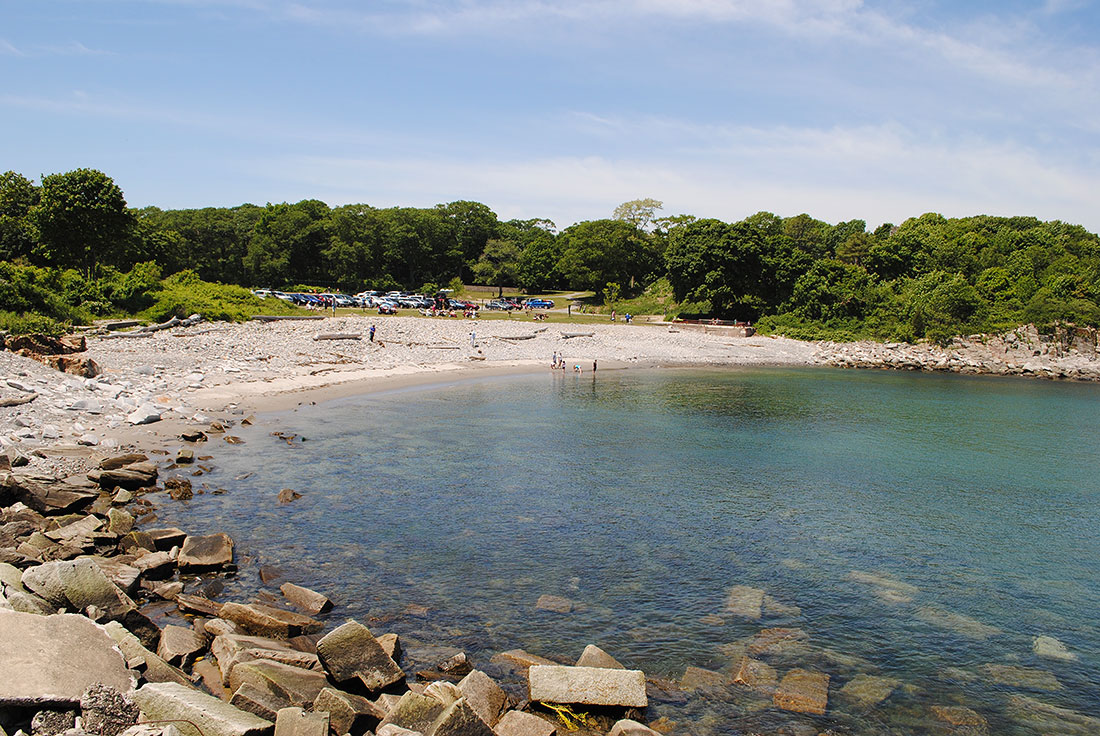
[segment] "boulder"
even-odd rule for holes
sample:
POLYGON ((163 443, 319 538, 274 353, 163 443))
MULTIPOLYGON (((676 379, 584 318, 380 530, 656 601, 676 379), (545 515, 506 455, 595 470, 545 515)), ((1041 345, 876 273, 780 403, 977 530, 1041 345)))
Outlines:
POLYGON ((383 650, 392 659, 397 663, 401 663, 402 651, 399 636, 393 633, 381 634, 376 638, 383 650))
POLYGON ((159 528, 155 529, 148 529, 146 532, 153 543, 156 550, 161 551, 169 551, 172 547, 182 546, 187 537, 186 533, 177 528, 159 528))
POLYGON ((1035 654, 1040 657, 1064 661, 1073 661, 1077 659, 1077 655, 1070 651, 1062 642, 1055 638, 1045 635, 1041 635, 1034 638, 1032 648, 1035 654))
POLYGON ((98 466, 100 470, 114 470, 137 463, 146 463, 149 459, 147 455, 139 453, 131 453, 111 457, 101 460, 98 466))
POLYGON ((277 497, 278 503, 285 505, 301 498, 302 494, 292 489, 286 488, 280 490, 277 497))
POLYGON ((328 683, 324 673, 295 667, 271 660, 255 659, 234 664, 230 673, 229 682, 230 689, 235 691, 245 682, 257 688, 266 690, 286 699, 294 706, 310 706, 328 683))
POLYGON ((231 705, 270 721, 274 722, 277 716, 278 711, 286 707, 291 707, 289 699, 265 689, 257 687, 250 683, 245 682, 233 692, 228 701, 231 705))
POLYGON ((545 594, 540 596, 535 605, 536 610, 542 610, 556 613, 567 614, 573 611, 574 605, 571 600, 560 596, 545 594))
POLYGON ((626 668, 606 652, 596 645, 587 645, 576 662, 576 666, 601 668, 608 669, 624 669, 626 668))
POLYGON ((313 710, 329 713, 331 730, 338 736, 348 733, 359 733, 372 728, 387 715, 383 710, 366 698, 325 686, 319 693, 313 704, 313 710))
MULTIPOLYGON (((230 672, 236 663, 260 659, 265 659, 296 667, 323 672, 317 655, 295 649, 285 642, 273 639, 230 633, 216 635, 211 647, 211 652, 217 660, 223 676, 223 682, 228 685, 230 672)), ((214 628, 218 628, 218 624, 214 624, 214 628)))
POLYGON ((187 536, 178 557, 177 564, 180 570, 193 571, 216 569, 232 563, 233 559, 233 541, 227 534, 219 533, 205 536, 187 536))
POLYGON ((936 719, 951 726, 960 727, 969 727, 973 729, 979 729, 984 732, 988 725, 986 719, 975 711, 965 706, 947 706, 933 705, 931 710, 936 719))
POLYGON ((621 719, 615 723, 608 735, 609 736, 661 736, 658 732, 636 721, 628 719, 621 719))
POLYGON ((325 613, 334 608, 331 600, 323 595, 307 588, 290 583, 285 583, 279 588, 284 596, 295 606, 309 614, 314 615, 325 613))
POLYGON ((187 668, 193 663, 198 655, 206 649, 206 641, 192 629, 173 625, 167 625, 163 627, 157 654, 171 665, 187 668))
POLYGON ((267 736, 274 725, 269 721, 239 709, 212 696, 192 688, 174 683, 150 683, 135 691, 134 698, 146 720, 157 721, 174 721, 184 736, 267 736))
POLYGON ((325 712, 307 712, 299 707, 283 708, 278 711, 275 726, 275 736, 328 736, 329 726, 329 714, 325 712))
POLYGON ((89 687, 82 695, 80 702, 83 729, 88 733, 103 736, 116 736, 137 723, 140 710, 129 694, 125 694, 110 686, 98 683, 89 687))
POLYGON ((95 516, 84 516, 56 529, 44 532, 48 538, 62 544, 77 543, 78 547, 83 539, 88 538, 103 525, 103 521, 95 516))
POLYGON ((171 682, 189 686, 189 681, 181 671, 170 665, 153 652, 146 648, 136 636, 119 623, 111 621, 104 625, 104 629, 125 657, 127 666, 141 672, 144 679, 149 682, 171 682))
POLYGON ((480 670, 473 670, 458 683, 458 689, 479 718, 490 726, 495 726, 508 700, 506 693, 493 679, 480 670))
POLYGON ((773 701, 776 707, 789 711, 819 715, 825 714, 827 708, 828 698, 829 675, 800 669, 793 669, 784 676, 774 694, 773 701))
POLYGON ((31 720, 31 736, 58 736, 76 727, 76 712, 72 710, 65 710, 43 709, 36 713, 31 720))
POLYGON ((401 669, 383 650, 368 628, 353 620, 349 621, 326 635, 317 644, 317 652, 324 669, 339 683, 357 678, 368 691, 376 691, 403 679, 405 675, 401 669))
POLYGON ((523 711, 512 710, 507 712, 495 726, 494 730, 497 736, 556 736, 556 726, 547 720, 523 711))
POLYGON ((530 700, 538 702, 645 708, 647 703, 645 676, 641 671, 547 665, 534 665, 528 671, 530 700))
POLYGON ((108 528, 112 533, 120 535, 126 534, 132 530, 134 523, 134 517, 128 512, 123 509, 117 508, 112 508, 107 511, 108 528))
POLYGON ((210 616, 220 616, 224 605, 203 596, 193 595, 180 593, 175 598, 178 608, 185 613, 189 613, 210 616))
POLYGON ((324 628, 320 622, 303 615, 259 604, 242 604, 231 602, 221 606, 217 615, 238 625, 248 632, 259 635, 287 639, 304 634, 314 633, 324 628))
POLYGON ((716 690, 726 686, 728 679, 724 673, 688 665, 680 682, 680 686, 684 691, 689 692, 700 690, 716 690))
POLYGON ((129 424, 134 425, 141 425, 153 423, 160 421, 162 417, 160 410, 153 404, 148 403, 142 405, 129 414, 126 419, 129 424))
POLYGON ((394 725, 411 730, 426 733, 436 719, 444 710, 444 706, 434 698, 409 691, 404 694, 379 725, 378 733, 386 725, 394 725))
POLYGON ((159 580, 170 576, 174 570, 176 566, 169 553, 161 551, 144 554, 133 561, 133 565, 145 579, 154 580, 159 580))
POLYGON ((154 464, 142 461, 134 463, 113 470, 102 470, 99 475, 98 482, 102 488, 109 490, 119 487, 129 490, 147 487, 154 485, 158 476, 158 469, 154 464))
POLYGON ((1100 732, 1100 717, 1049 704, 1027 696, 1013 694, 1009 696, 1006 711, 1013 720, 1025 725, 1037 733, 1052 734, 1059 736, 1094 736, 1100 732))
POLYGON ((463 697, 446 707, 429 727, 427 733, 433 736, 495 736, 493 730, 483 721, 479 717, 464 698, 463 697))
POLYGON ((900 684, 899 680, 892 678, 873 676, 865 674, 859 674, 854 677, 838 691, 838 695, 840 699, 861 709, 868 709, 877 705, 888 698, 900 684))
POLYGON ((511 671, 518 672, 525 672, 531 667, 537 665, 557 665, 558 663, 543 657, 531 654, 521 649, 513 649, 496 654, 491 659, 492 663, 507 666, 511 671))
POLYGON ((725 611, 730 614, 754 621, 760 619, 762 615, 765 592, 763 590, 747 586, 739 585, 729 589, 725 603, 725 611))
POLYGON ((776 670, 764 662, 752 658, 746 655, 742 657, 732 679, 733 684, 742 686, 754 691, 770 695, 774 693, 778 683, 776 670))
POLYGON ((103 627, 83 616, 72 614, 58 614, 45 616, 0 609, 0 650, 3 661, 3 675, 0 679, 0 706, 27 706, 78 703, 87 688, 97 682, 113 687, 122 692, 131 692, 135 684, 122 653, 103 627))

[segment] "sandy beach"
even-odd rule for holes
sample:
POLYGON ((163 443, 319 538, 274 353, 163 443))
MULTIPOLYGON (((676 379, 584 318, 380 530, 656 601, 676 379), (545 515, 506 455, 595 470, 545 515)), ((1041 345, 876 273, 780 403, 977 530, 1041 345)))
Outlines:
POLYGON ((562 355, 568 368, 612 370, 638 366, 811 364, 817 361, 817 344, 770 337, 733 338, 652 325, 543 325, 523 319, 488 321, 355 315, 311 321, 205 323, 134 338, 111 338, 89 334, 87 354, 102 370, 95 378, 81 378, 57 372, 33 360, 8 352, 0 352, 1 398, 37 397, 29 403, 0 410, 0 444, 37 464, 75 472, 82 459, 127 446, 143 446, 177 437, 182 427, 207 425, 212 421, 371 391, 459 380, 465 377, 549 370, 554 353, 562 355), (316 339, 326 335, 354 336, 359 339, 316 339), (370 325, 377 326, 374 342, 368 336, 370 325))

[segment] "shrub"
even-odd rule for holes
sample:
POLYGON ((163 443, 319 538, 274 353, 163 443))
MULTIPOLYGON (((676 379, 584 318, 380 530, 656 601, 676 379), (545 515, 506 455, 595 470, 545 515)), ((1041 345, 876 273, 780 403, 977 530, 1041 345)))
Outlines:
POLYGON ((195 312, 209 320, 220 321, 244 321, 257 314, 290 314, 297 308, 282 300, 276 299, 261 300, 244 287, 202 281, 193 271, 186 270, 173 275, 161 282, 161 289, 155 293, 155 302, 141 313, 140 317, 160 323, 174 317, 184 318, 195 312))

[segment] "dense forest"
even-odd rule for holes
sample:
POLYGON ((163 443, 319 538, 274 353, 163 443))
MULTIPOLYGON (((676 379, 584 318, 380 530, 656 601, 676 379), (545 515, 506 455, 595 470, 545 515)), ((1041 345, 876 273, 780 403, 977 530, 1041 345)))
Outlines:
MULTIPOLYGON (((82 169, 43 177, 39 184, 13 171, 0 175, 0 327, 36 326, 42 320, 77 322, 103 315, 136 313, 160 303, 162 311, 187 311, 185 294, 216 284, 280 288, 307 285, 342 291, 405 288, 428 291, 456 281, 497 285, 538 293, 556 289, 589 290, 612 302, 654 292, 669 293, 668 312, 754 321, 761 330, 803 337, 947 340, 953 334, 992 331, 1028 321, 1047 326, 1060 321, 1096 326, 1100 321, 1100 238, 1080 226, 1025 217, 974 216, 955 220, 931 213, 869 231, 862 219, 830 224, 803 214, 786 218, 762 212, 733 223, 684 215, 659 218, 660 201, 645 199, 624 203, 607 219, 577 223, 560 231, 546 219, 501 221, 486 204, 461 200, 428 208, 376 208, 362 203, 332 208, 320 201, 181 210, 130 209, 119 186, 101 171, 82 169)), ((246 303, 250 297, 242 290, 220 292, 246 303)))

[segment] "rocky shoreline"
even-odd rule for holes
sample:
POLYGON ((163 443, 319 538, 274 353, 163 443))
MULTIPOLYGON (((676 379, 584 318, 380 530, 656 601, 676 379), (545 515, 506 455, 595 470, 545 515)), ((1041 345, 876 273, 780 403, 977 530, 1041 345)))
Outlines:
MULTIPOLYGON (((819 646, 796 623, 798 610, 754 587, 733 586, 717 618, 760 622, 758 634, 728 646, 728 665, 719 671, 690 665, 676 682, 627 668, 593 644, 575 661, 551 652, 451 652, 435 659, 405 651, 400 638, 345 619, 327 596, 263 568, 238 571, 234 540, 223 534, 196 534, 157 525, 156 506, 219 491, 191 486, 213 459, 204 441, 233 441, 232 427, 251 422, 248 386, 256 396, 363 381, 365 370, 388 375, 411 363, 428 376, 458 367, 455 357, 535 369, 550 346, 610 363, 817 364, 1096 379, 1096 334, 1075 332, 1046 340, 1027 327, 997 338, 970 338, 950 347, 816 344, 760 338, 739 341, 646 328, 604 327, 580 344, 553 334, 512 342, 532 331, 530 324, 477 324, 480 337, 469 338, 470 322, 390 321, 383 343, 319 341, 317 325, 189 325, 134 339, 36 340, 0 354, 7 374, 0 396, 0 602, 0 735, 252 736, 403 735, 546 736, 571 730, 594 734, 715 733, 712 714, 675 723, 653 706, 723 700, 747 714, 766 713, 756 732, 792 734, 844 733, 833 704, 865 712, 908 685, 877 674, 868 663, 819 646), (223 600, 222 578, 257 573, 267 588, 252 601, 223 600)), ((1055 725, 1067 734, 1100 732, 1100 720, 1016 694, 1013 706, 1023 720, 1055 725)), ((946 732, 989 733, 985 717, 959 704, 932 706, 928 716, 946 732)), ((1051 659, 1072 655, 1056 640, 1040 636, 1035 653, 1051 659)), ((346 334, 364 330, 366 319, 346 318, 331 321, 346 334)), ((535 608, 560 613, 572 603, 544 595, 535 608)), ((896 594, 892 580, 863 582, 896 594)))

